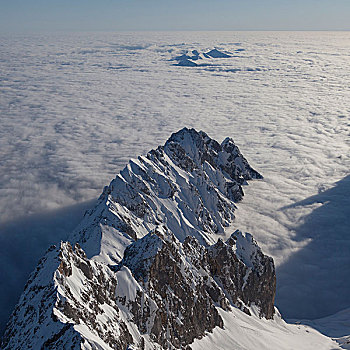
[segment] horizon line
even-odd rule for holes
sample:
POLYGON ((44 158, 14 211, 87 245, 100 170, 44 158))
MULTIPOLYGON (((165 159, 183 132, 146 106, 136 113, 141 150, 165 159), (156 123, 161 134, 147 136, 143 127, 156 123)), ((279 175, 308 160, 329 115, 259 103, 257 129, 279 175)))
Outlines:
POLYGON ((184 30, 178 29, 139 29, 135 30, 129 29, 104 29, 106 30, 100 29, 92 30, 82 29, 76 30, 66 29, 62 29, 48 30, 50 29, 42 30, 29 30, 17 31, 13 30, 7 31, 1 31, 0 29, 0 34, 24 34, 47 33, 86 33, 99 32, 104 33, 119 32, 123 33, 142 32, 350 32, 350 28, 348 29, 182 29, 184 30))

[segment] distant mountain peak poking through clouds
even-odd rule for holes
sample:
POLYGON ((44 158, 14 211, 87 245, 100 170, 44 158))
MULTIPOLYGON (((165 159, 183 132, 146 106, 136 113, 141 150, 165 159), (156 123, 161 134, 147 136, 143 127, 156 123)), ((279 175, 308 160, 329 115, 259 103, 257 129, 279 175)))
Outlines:
POLYGON ((71 237, 77 243, 62 242, 57 246, 50 247, 29 278, 24 291, 10 319, 2 341, 2 349, 143 349, 196 349, 200 348, 241 349, 290 349, 293 343, 299 349, 323 346, 324 349, 338 349, 333 341, 306 327, 286 325, 274 307, 276 277, 273 259, 265 255, 251 235, 231 228, 237 202, 243 198, 243 187, 250 180, 263 178, 251 167, 231 138, 227 138, 220 144, 201 131, 185 128, 171 135, 166 144, 130 162, 103 191, 95 208, 87 212, 83 220, 71 237))
POLYGON ((234 56, 231 52, 220 50, 215 48, 205 52, 200 52, 196 49, 188 51, 187 49, 182 55, 176 56, 172 60, 178 61, 176 65, 181 66, 186 66, 191 67, 212 65, 212 59, 230 58, 234 56))

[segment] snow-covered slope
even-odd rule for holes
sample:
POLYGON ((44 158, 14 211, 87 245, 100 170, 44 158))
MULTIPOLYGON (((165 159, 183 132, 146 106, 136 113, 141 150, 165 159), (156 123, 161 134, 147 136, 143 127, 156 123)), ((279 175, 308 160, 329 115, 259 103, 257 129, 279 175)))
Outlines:
POLYGON ((8 324, 2 343, 3 349, 167 349, 196 349, 200 348, 233 349, 255 349, 258 343, 260 349, 289 349, 296 344, 299 349, 338 349, 338 344, 313 330, 285 324, 274 307, 276 284, 275 268, 272 258, 264 255, 251 235, 235 230, 226 241, 220 238, 234 217, 235 203, 243 197, 242 187, 247 180, 263 178, 248 163, 232 140, 228 138, 220 144, 210 138, 203 132, 185 128, 171 136, 164 146, 150 152, 146 156, 130 162, 103 192, 96 207, 87 213, 72 239, 80 242, 73 246, 68 242, 62 242, 59 247, 52 246, 41 260, 29 279, 8 324), (223 334, 226 340, 219 340, 223 334))
POLYGON ((334 339, 342 348, 346 349, 350 349, 350 307, 337 313, 333 315, 319 319, 313 320, 303 320, 298 322, 309 326, 334 339))
POLYGON ((331 350, 344 349, 333 340, 321 334, 311 327, 299 324, 287 324, 278 313, 273 320, 262 319, 255 317, 250 317, 236 309, 229 312, 219 309, 219 313, 224 322, 224 329, 216 328, 212 333, 208 333, 203 339, 197 340, 191 345, 192 350, 200 350, 204 349, 219 350, 292 350, 298 349, 317 350, 331 350))

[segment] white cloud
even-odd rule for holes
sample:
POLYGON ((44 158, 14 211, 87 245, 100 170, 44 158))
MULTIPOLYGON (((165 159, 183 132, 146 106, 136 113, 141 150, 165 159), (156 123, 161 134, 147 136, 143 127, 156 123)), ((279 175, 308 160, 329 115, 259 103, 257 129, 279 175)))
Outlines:
MULTIPOLYGON (((315 311, 315 305, 324 298, 316 289, 323 286, 325 275, 309 282, 294 265, 288 264, 294 256, 300 259, 296 264, 305 267, 305 274, 313 274, 318 265, 307 266, 310 257, 320 257, 309 252, 311 248, 316 249, 314 231, 306 238, 300 230, 306 217, 318 211, 318 204, 285 207, 316 194, 349 174, 349 137, 350 101, 348 57, 349 43, 343 40, 345 33, 336 33, 330 41, 327 33, 227 33, 96 34, 4 36, 0 37, 0 116, 0 213, 2 250, 11 252, 1 269, 5 279, 13 278, 7 292, 11 299, 0 298, 7 304, 13 303, 22 290, 22 282, 34 266, 46 243, 64 238, 77 221, 62 210, 61 217, 40 225, 48 209, 56 210, 81 203, 96 197, 128 160, 163 143, 171 133, 185 126, 201 129, 218 140, 231 135, 254 167, 266 177, 264 181, 256 182, 246 189, 247 195, 239 206, 236 225, 251 232, 267 252, 273 255, 283 271, 280 276, 277 303, 281 302, 283 313, 287 316, 293 311, 311 316, 318 312, 320 317, 330 311, 337 311, 337 300, 332 301, 333 309, 319 305, 315 311), (215 46, 234 53, 238 42, 244 50, 231 59, 215 61, 217 69, 176 67, 168 60, 187 49, 206 50, 215 46), (40 249, 24 253, 25 245, 19 243, 28 236, 39 237, 40 249), (297 305, 298 293, 305 293, 305 304, 297 305), (298 289, 300 280, 305 288, 298 289), (285 301, 287 290, 290 302, 285 301)), ((342 224, 332 220, 336 230, 344 230, 342 224)), ((339 282, 343 275, 336 274, 333 279, 339 282)))

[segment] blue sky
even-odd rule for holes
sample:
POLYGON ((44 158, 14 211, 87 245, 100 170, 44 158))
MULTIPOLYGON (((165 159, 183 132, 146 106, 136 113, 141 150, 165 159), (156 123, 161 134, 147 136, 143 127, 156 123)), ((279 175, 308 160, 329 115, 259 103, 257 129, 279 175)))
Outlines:
POLYGON ((25 31, 92 31, 99 30, 103 31, 124 30, 350 30, 350 0, 239 0, 175 0, 171 1, 165 0, 63 0, 0 0, 0 32, 25 31))

